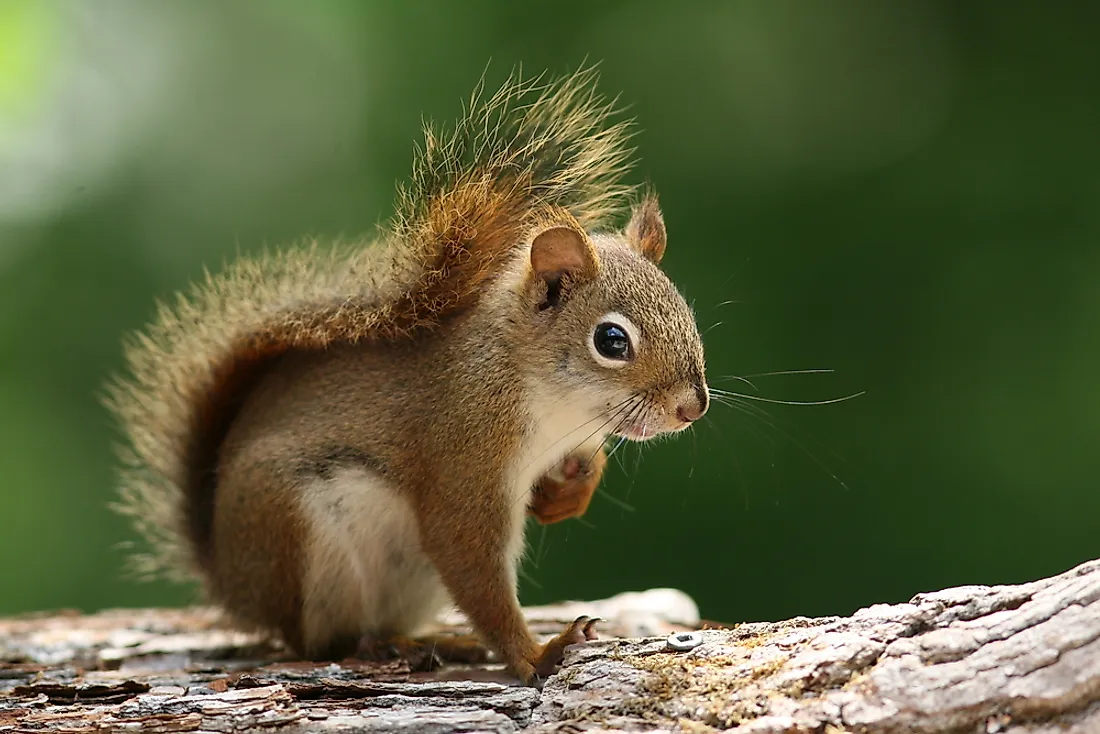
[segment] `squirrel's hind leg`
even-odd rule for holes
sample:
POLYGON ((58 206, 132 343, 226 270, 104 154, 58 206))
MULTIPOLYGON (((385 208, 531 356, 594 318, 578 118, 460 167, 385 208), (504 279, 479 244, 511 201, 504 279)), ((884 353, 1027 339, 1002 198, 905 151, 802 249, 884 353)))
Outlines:
POLYGON ((265 461, 240 461, 223 466, 211 518, 212 541, 205 567, 208 592, 212 600, 245 626, 277 631, 296 654, 309 654, 303 633, 302 620, 303 579, 302 552, 305 542, 305 529, 297 491, 280 465, 265 461))

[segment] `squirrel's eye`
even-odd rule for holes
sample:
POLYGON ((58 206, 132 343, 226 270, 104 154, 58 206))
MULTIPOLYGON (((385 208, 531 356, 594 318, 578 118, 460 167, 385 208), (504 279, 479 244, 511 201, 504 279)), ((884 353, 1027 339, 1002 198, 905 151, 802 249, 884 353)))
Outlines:
POLYGON ((622 327, 614 323, 604 322, 597 326, 593 335, 593 343, 598 353, 605 358, 613 360, 628 360, 631 355, 631 345, 630 338, 622 327))

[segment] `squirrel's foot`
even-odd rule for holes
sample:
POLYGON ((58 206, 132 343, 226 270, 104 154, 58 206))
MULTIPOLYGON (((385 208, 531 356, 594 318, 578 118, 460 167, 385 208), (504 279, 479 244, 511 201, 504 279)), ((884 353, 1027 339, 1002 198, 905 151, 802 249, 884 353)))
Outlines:
POLYGON ((396 659, 406 660, 413 671, 427 671, 435 669, 448 662, 457 663, 480 663, 487 662, 489 658, 489 651, 475 635, 453 635, 439 634, 413 638, 399 635, 381 638, 366 636, 361 639, 356 657, 366 660, 381 661, 396 659))
POLYGON ((542 646, 540 653, 536 660, 532 661, 534 675, 540 678, 545 678, 553 674, 562 661, 565 648, 570 645, 598 639, 595 629, 596 622, 603 621, 597 617, 581 616, 568 625, 561 633, 542 646))
POLYGON ((571 455, 566 457, 559 466, 541 478, 533 491, 529 511, 541 524, 551 524, 582 515, 586 512, 601 478, 607 459, 602 449, 591 455, 571 455))

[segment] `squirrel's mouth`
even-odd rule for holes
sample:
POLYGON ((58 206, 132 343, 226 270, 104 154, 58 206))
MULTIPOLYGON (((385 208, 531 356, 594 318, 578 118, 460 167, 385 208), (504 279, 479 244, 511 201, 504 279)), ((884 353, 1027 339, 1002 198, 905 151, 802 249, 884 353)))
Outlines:
POLYGON ((632 421, 614 430, 613 435, 633 441, 645 441, 666 433, 672 433, 680 431, 688 427, 691 423, 685 422, 678 422, 673 426, 662 425, 656 421, 632 421))
POLYGON ((614 435, 634 441, 644 441, 654 437, 660 432, 649 426, 645 422, 640 424, 632 422, 615 430, 614 435))

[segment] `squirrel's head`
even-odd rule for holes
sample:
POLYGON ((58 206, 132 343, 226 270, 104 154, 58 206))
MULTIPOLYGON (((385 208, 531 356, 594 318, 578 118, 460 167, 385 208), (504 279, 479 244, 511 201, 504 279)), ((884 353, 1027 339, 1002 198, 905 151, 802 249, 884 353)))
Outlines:
POLYGON ((639 441, 683 429, 706 414, 709 402, 703 346, 691 308, 659 266, 666 244, 666 230, 656 198, 647 197, 634 209, 629 225, 622 232, 589 234, 567 215, 553 218, 536 229, 531 239, 522 301, 536 337, 528 344, 539 379, 553 386, 553 394, 567 396, 592 415, 592 428, 639 441))

